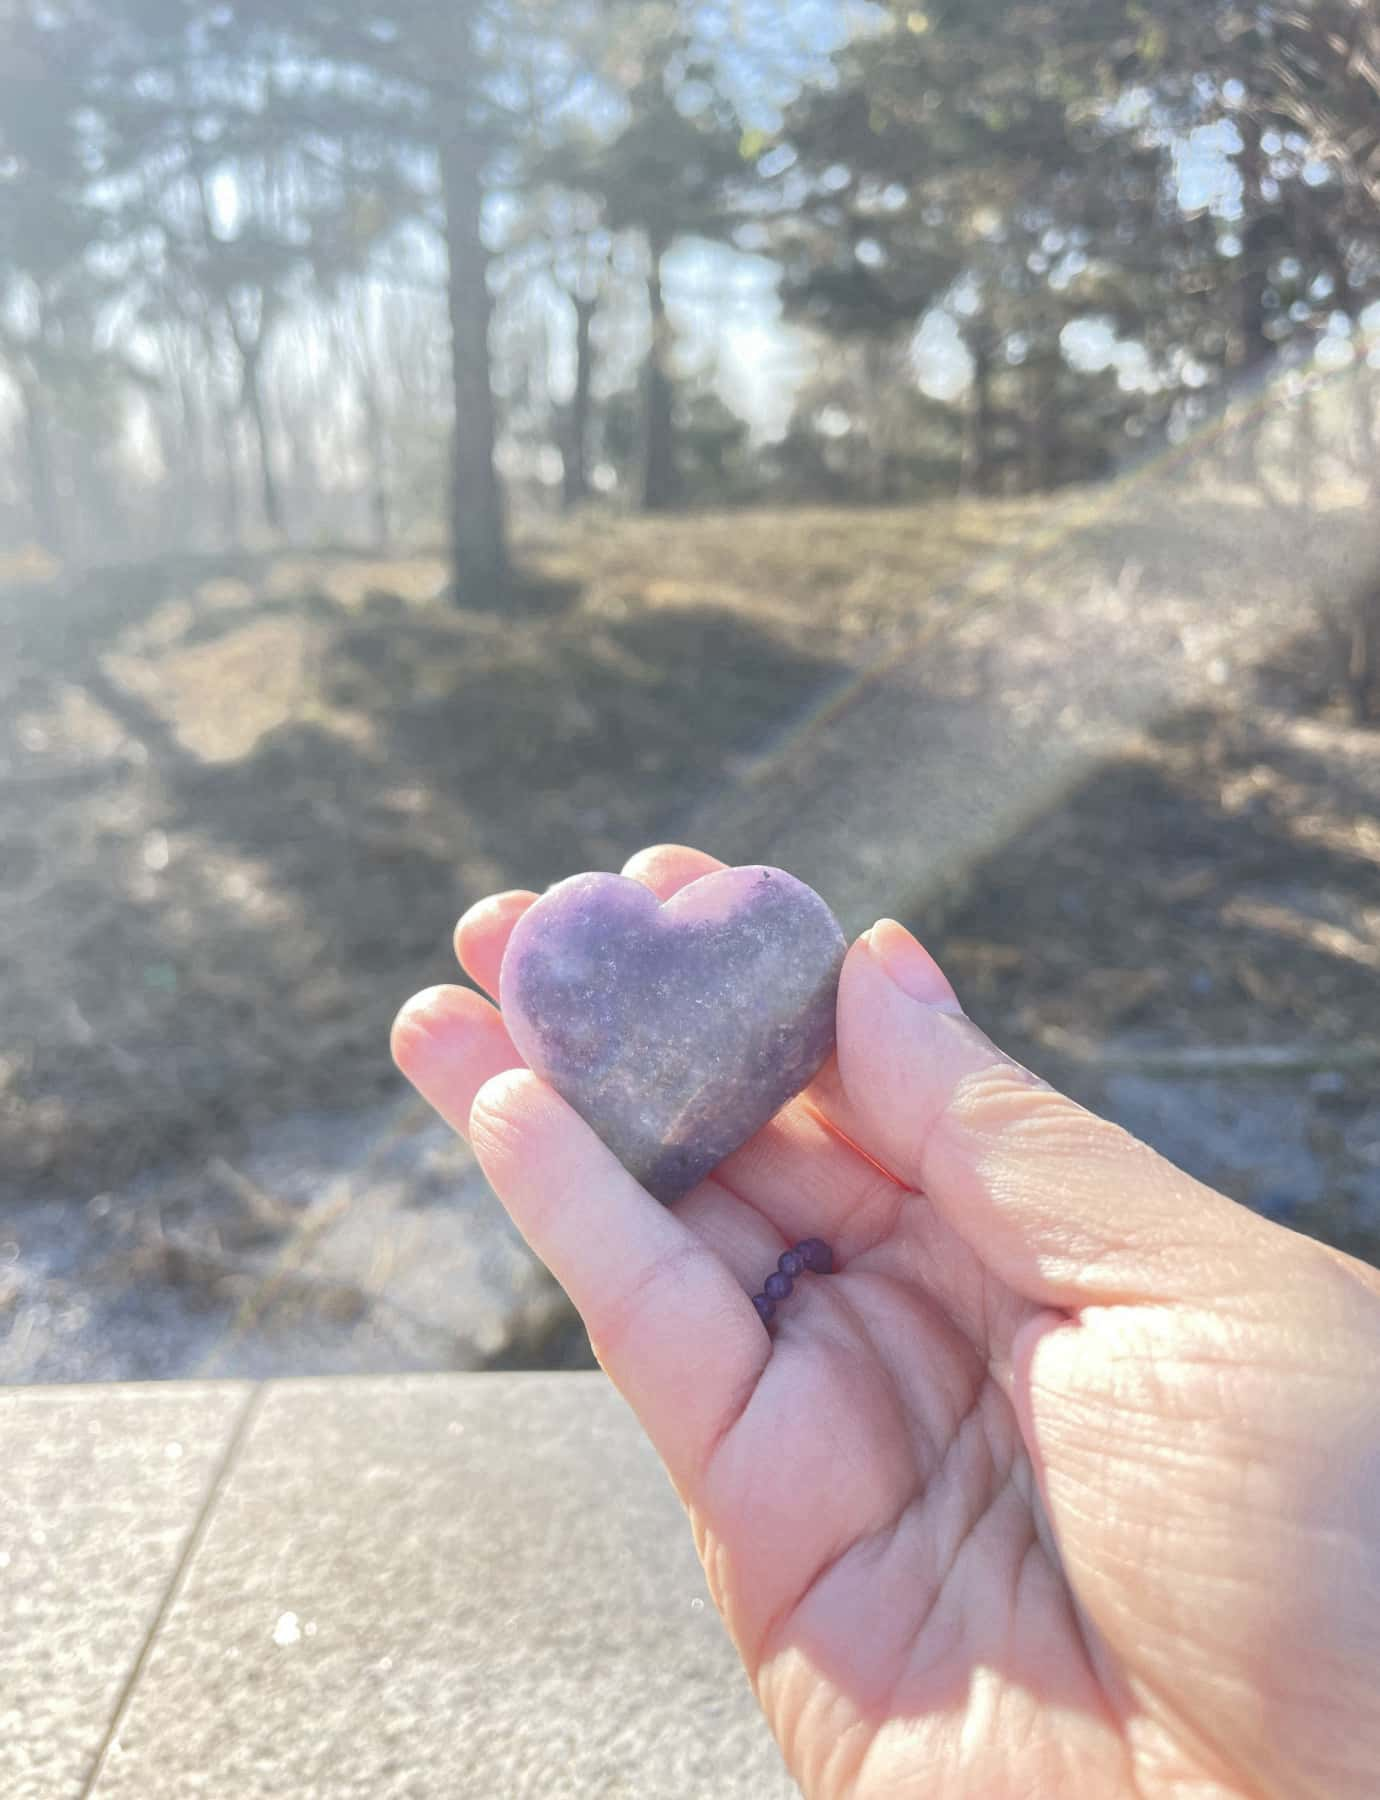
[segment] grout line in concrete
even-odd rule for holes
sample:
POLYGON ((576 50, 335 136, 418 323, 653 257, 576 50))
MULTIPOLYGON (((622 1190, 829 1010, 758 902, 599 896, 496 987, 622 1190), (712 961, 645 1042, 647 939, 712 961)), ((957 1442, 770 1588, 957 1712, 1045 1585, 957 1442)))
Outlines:
POLYGON ((163 1628, 184 1586, 253 1422, 259 1411, 265 1383, 253 1387, 233 1428, 213 1474, 192 1527, 185 1540, 161 1602, 118 1697, 89 1772, 80 1791, 79 1800, 92 1800, 163 1628))

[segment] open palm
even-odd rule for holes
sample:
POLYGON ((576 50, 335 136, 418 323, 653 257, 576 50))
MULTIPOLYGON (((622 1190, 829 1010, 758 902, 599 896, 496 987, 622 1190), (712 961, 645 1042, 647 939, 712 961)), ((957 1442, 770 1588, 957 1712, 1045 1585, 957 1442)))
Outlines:
MULTIPOLYGON (((1373 1795, 1380 1761, 1380 1405, 1376 1401, 1380 1303, 1372 1271, 1262 1221, 1203 1188, 1010 1064, 962 1016, 943 976, 906 932, 884 923, 852 948, 840 983, 838 1054, 811 1089, 671 1211, 653 1203, 562 1101, 521 1066, 496 1010, 466 988, 433 989, 403 1009, 393 1040, 400 1066, 473 1146, 519 1227, 579 1306, 600 1361, 639 1414, 691 1516, 708 1580, 790 1767, 809 1796, 1373 1795), (832 1244, 840 1272, 802 1280, 768 1336, 749 1301, 784 1247, 815 1234, 832 1244)), ((462 963, 492 993, 508 932, 535 896, 507 893, 470 911, 456 933, 462 963)), ((627 867, 663 898, 721 865, 694 851, 663 846, 627 867)))

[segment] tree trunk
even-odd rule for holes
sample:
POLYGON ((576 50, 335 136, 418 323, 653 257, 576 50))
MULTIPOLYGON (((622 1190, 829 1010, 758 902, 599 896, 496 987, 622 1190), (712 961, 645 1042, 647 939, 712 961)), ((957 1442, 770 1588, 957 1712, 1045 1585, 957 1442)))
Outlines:
POLYGON ((194 390, 192 379, 185 364, 179 360, 177 382, 177 407, 174 435, 182 450, 175 495, 180 494, 179 518, 171 528, 176 538, 185 545, 195 543, 206 527, 212 485, 208 465, 208 447, 201 402, 194 390))
POLYGON ((1277 205, 1264 199, 1263 189, 1269 166, 1262 145, 1262 127, 1259 119, 1246 112, 1236 120, 1243 147, 1237 161, 1242 183, 1243 225, 1241 231, 1242 249, 1238 264, 1238 321, 1240 337, 1240 367, 1250 374, 1271 360, 1274 346, 1266 330, 1269 315, 1265 303, 1272 252, 1277 241, 1281 223, 1277 205))
POLYGON ((455 413, 452 440, 451 525, 455 593, 491 598, 505 587, 509 569, 503 504, 495 464, 496 422, 489 367, 490 297, 487 282, 487 254, 481 237, 481 149, 473 137, 459 129, 446 134, 439 148, 449 264, 448 300, 452 342, 452 373, 455 413))
POLYGON ((1318 448, 1313 389, 1305 369, 1298 398, 1294 437, 1297 506, 1306 518, 1311 518, 1317 509, 1317 468, 1318 448))
POLYGON ((588 447, 591 414, 592 368, 591 326, 598 302, 573 295, 576 319, 576 359, 575 382, 570 411, 567 442, 563 459, 563 500, 567 507, 577 506, 589 496, 588 447))
POLYGON ((385 437, 381 407, 376 393, 373 373, 370 369, 362 375, 360 387, 369 469, 369 491, 373 541, 378 549, 387 549, 391 538, 391 515, 385 437))
POLYGON ((228 545, 233 549, 241 549, 243 540, 243 514, 236 457, 236 437, 238 422, 236 414, 229 404, 223 403, 220 407, 220 435, 223 465, 223 499, 225 531, 228 545))
POLYGON ((648 278, 648 294, 651 323, 651 345, 645 373, 644 408, 642 506, 645 511, 665 511, 675 505, 677 488, 673 430, 673 390, 670 373, 671 329, 666 315, 661 280, 661 260, 667 246, 665 240, 652 235, 649 239, 650 263, 648 278))
POLYGON ((28 466, 31 512, 36 539, 41 548, 53 555, 60 555, 63 548, 63 536, 52 465, 51 442, 46 411, 37 382, 25 379, 20 385, 28 466))
POLYGON ((1038 347, 1027 362, 1027 382, 1029 405, 1025 428, 1025 487, 1031 493, 1047 491, 1058 485, 1058 384, 1060 356, 1056 345, 1038 347))
POLYGON ((869 504, 880 506, 890 500, 890 436, 887 418, 887 393, 891 377, 887 359, 887 344, 875 337, 867 337, 863 344, 861 377, 864 390, 863 400, 868 422, 865 496, 869 504))
POLYGON ((1356 465, 1365 480, 1372 501, 1380 501, 1380 458, 1375 440, 1375 390, 1380 377, 1374 376, 1362 357, 1351 372, 1352 419, 1355 437, 1356 465))
POLYGON ((1241 173, 1244 223, 1241 232, 1242 251, 1238 263, 1237 319, 1239 372, 1245 379, 1244 412, 1237 429, 1237 469, 1241 478, 1259 485, 1263 482, 1261 431, 1264 414, 1253 402, 1255 385, 1272 360, 1275 348, 1265 328, 1270 317, 1265 303, 1270 263, 1279 225, 1278 212, 1263 198, 1262 187, 1267 170, 1260 121, 1244 112, 1236 121, 1244 145, 1237 163, 1241 173))
POLYGON ((992 445, 993 431, 992 381, 996 346, 994 334, 985 320, 979 317, 967 335, 967 346, 973 362, 972 393, 967 415, 962 464, 962 488, 965 493, 980 496, 990 494, 993 484, 992 445))
POLYGON ((1380 723, 1380 587, 1374 587, 1362 593, 1353 601, 1348 662, 1348 687, 1353 719, 1358 724, 1380 723))
POLYGON ((259 373, 260 359, 257 348, 244 362, 242 398, 253 423, 260 464, 262 505, 266 523, 275 533, 283 530, 283 513, 279 487, 274 467, 259 373))

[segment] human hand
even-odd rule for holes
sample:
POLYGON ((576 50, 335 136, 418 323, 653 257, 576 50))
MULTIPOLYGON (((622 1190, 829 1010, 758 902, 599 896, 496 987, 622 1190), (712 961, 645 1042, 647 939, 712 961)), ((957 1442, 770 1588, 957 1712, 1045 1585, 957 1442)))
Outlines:
MULTIPOLYGON (((837 1054, 810 1089, 672 1210, 654 1203, 555 1092, 522 1067, 495 1009, 468 988, 434 988, 403 1008, 393 1046, 402 1070, 472 1147, 515 1223, 579 1308, 599 1360, 641 1419, 689 1513, 709 1584, 789 1767, 809 1797, 1063 1797, 1372 1796, 1380 1789, 1380 1277, 1360 1263, 1265 1221, 1209 1190, 1011 1063, 969 1022, 936 964, 901 927, 884 921, 851 947, 839 985, 837 1054), (802 1282, 768 1335, 750 1301, 782 1249, 812 1234, 832 1244, 839 1273, 802 1282)), ((505 893, 470 909, 455 934, 462 965, 491 994, 511 926, 536 896, 505 893)), ((721 865, 692 850, 661 846, 626 867, 662 898, 721 865)))

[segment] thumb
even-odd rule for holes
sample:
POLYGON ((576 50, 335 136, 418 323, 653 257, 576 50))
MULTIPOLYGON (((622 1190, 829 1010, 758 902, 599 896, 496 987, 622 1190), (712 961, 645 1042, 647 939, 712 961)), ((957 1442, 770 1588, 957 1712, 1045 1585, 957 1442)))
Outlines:
POLYGON ((1070 1309, 1094 1303, 1220 1294, 1235 1274, 1250 1285, 1253 1272, 1275 1253, 1281 1231, 1188 1176, 1120 1128, 1086 1111, 1008 1058, 965 1016, 937 965, 903 926, 884 919, 852 947, 842 972, 838 1005, 838 1076, 846 1101, 849 1136, 907 1186, 923 1192, 998 1278, 1036 1303, 1070 1309))

